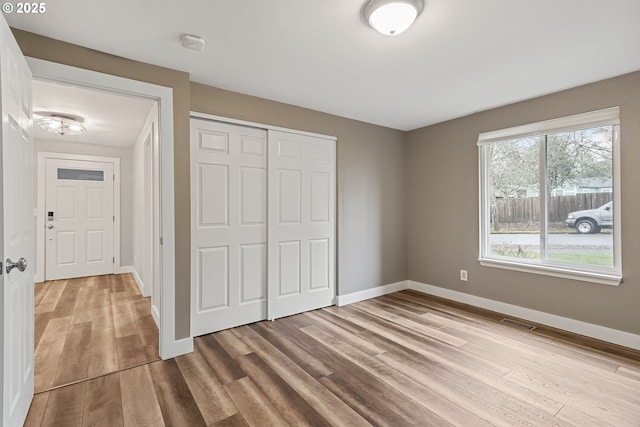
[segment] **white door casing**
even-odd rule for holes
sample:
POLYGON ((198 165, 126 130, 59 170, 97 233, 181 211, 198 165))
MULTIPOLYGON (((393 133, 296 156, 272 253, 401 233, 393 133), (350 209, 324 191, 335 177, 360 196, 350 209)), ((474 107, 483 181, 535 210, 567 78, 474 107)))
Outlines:
POLYGON ((114 203, 114 163, 61 159, 46 159, 45 217, 46 255, 45 280, 52 280, 114 273, 114 224, 115 220, 114 203))
POLYGON ((34 243, 33 186, 33 158, 31 92, 31 72, 3 17, 0 21, 0 75, 2 100, 1 104, 2 126, 0 154, 2 161, 1 185, 2 195, 2 209, 0 213, 0 234, 2 242, 0 286, 2 290, 1 318, 2 348, 2 396, 0 400, 2 425, 10 427, 21 426, 25 419, 33 396, 34 386, 33 376, 34 346, 34 301, 33 286, 35 258, 34 243), (10 260, 15 262, 22 258, 26 259, 26 269, 18 268, 6 271, 10 260))
POLYGON ((268 319, 273 319, 332 305, 335 299, 335 156, 336 140, 273 130, 269 130, 268 186, 269 214, 268 237, 268 319))
POLYGON ((265 130, 196 119, 191 120, 192 279, 192 335, 196 336, 265 319, 266 315, 267 214, 266 199, 267 134, 265 130))
MULTIPOLYGON (((158 151, 158 189, 159 195, 158 202, 160 206, 158 229, 159 280, 158 286, 161 291, 160 300, 160 355, 163 360, 193 351, 193 339, 189 337, 180 339, 176 337, 175 270, 175 220, 174 175, 174 129, 173 92, 172 88, 65 65, 34 58, 26 59, 36 77, 54 81, 115 91, 120 93, 151 98, 158 101, 158 121, 157 125, 158 151)), ((116 252, 116 264, 118 255, 116 252)))

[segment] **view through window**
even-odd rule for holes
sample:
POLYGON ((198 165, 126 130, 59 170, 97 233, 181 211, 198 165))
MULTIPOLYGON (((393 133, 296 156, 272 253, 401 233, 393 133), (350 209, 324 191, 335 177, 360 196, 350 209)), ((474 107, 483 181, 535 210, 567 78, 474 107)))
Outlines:
POLYGON ((566 120, 568 127, 557 129, 563 123, 556 120, 515 128, 512 137, 507 129, 501 133, 506 137, 479 138, 482 176, 481 258, 552 267, 577 271, 619 273, 619 257, 615 246, 614 200, 616 180, 614 174, 614 153, 617 149, 618 119, 607 116, 603 119, 595 121, 587 114, 582 125, 578 119, 566 120))

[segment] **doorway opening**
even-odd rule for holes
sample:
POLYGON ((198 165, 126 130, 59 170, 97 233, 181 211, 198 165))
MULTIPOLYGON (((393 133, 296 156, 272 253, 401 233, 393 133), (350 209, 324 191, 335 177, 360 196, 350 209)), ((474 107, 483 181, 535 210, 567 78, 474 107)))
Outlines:
POLYGON ((139 97, 154 100, 157 107, 157 125, 154 131, 158 142, 155 179, 159 194, 157 220, 158 227, 157 246, 158 262, 156 268, 158 273, 156 286, 159 291, 158 313, 160 358, 166 359, 192 351, 194 342, 190 339, 175 340, 175 269, 174 265, 175 255, 174 213, 173 114, 173 92, 171 88, 115 76, 32 58, 26 58, 35 80, 43 80, 73 87, 90 88, 123 95, 139 97))
POLYGON ((159 359, 160 290, 159 285, 159 184, 153 185, 159 176, 158 101, 79 85, 62 84, 51 80, 33 79, 34 121, 53 112, 80 118, 86 131, 78 134, 54 133, 38 126, 34 127, 34 154, 36 158, 37 253, 35 299, 35 393, 74 382, 102 375, 159 359))

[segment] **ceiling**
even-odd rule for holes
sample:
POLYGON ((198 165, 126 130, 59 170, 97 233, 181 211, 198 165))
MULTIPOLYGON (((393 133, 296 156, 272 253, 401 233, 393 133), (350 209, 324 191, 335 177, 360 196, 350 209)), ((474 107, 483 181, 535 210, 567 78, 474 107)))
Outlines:
POLYGON ((58 0, 46 3, 47 11, 40 15, 4 14, 11 26, 112 54, 189 72, 193 81, 402 130, 408 130, 633 71, 640 70, 640 0, 425 0, 425 8, 412 27, 403 34, 393 37, 384 36, 369 28, 359 16, 364 0, 191 0, 187 2, 172 0, 58 0), (196 34, 206 39, 207 45, 203 52, 188 51, 180 46, 179 38, 182 33, 196 34))
POLYGON ((59 135, 44 130, 38 126, 34 126, 34 138, 70 142, 77 142, 118 147, 128 147, 132 146, 143 127, 155 101, 150 99, 136 97, 82 87, 72 86, 41 80, 33 80, 33 108, 35 119, 39 116, 48 115, 42 113, 56 113, 71 116, 78 116, 84 119, 85 133, 78 135, 59 135))

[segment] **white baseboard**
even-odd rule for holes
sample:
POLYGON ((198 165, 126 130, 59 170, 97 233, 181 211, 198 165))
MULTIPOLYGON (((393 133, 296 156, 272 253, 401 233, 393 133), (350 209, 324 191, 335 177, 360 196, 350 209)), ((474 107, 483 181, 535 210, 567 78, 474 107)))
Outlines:
POLYGON ((158 328, 160 328, 160 314, 157 308, 157 307, 152 305, 151 308, 151 313, 154 320, 158 328))
POLYGON ((142 295, 146 297, 144 290, 144 285, 142 280, 139 275, 137 271, 133 270, 132 274, 137 284, 142 295))
POLYGON ((373 288, 348 294, 336 296, 336 306, 342 306, 388 294, 406 289, 408 289, 407 281, 402 281, 373 288))
POLYGON ((122 266, 118 267, 114 267, 114 274, 119 274, 132 273, 135 271, 135 267, 133 266, 122 266))
POLYGON ((194 351, 194 341, 193 337, 189 337, 183 339, 175 340, 174 347, 174 353, 172 357, 176 357, 182 355, 190 353, 194 351))
POLYGON ((638 335, 568 318, 514 305, 455 291, 409 280, 407 281, 409 289, 467 304, 548 326, 604 341, 635 349, 640 351, 640 335, 638 335))
POLYGON ((118 270, 119 275, 120 274, 131 273, 133 276, 135 281, 138 286, 141 293, 144 297, 147 297, 151 295, 145 295, 145 289, 144 284, 135 267, 133 266, 121 266, 118 270))

